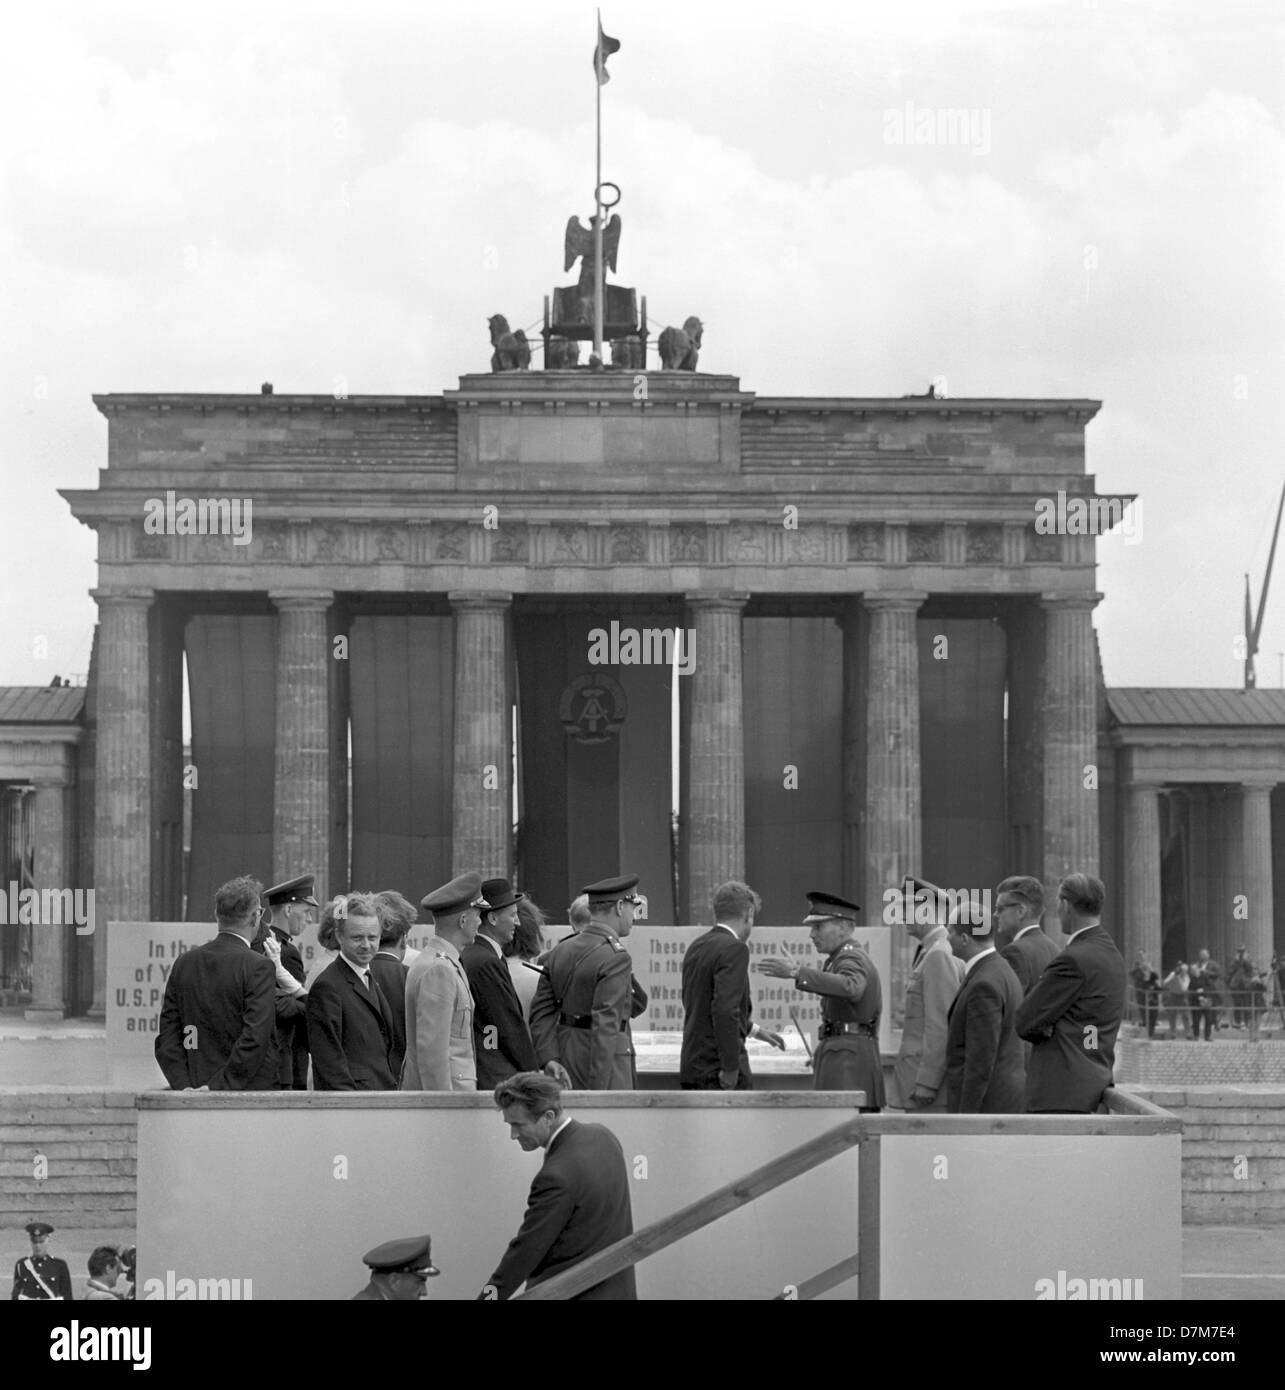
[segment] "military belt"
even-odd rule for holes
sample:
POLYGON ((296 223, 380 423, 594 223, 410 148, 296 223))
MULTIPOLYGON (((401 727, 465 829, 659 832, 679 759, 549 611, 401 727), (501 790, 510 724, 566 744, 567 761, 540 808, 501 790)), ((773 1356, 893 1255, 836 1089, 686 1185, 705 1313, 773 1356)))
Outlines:
MULTIPOLYGON (((564 1013, 559 1015, 559 1022, 564 1026, 579 1029, 588 1029, 592 1027, 594 1022, 593 1015, 569 1015, 564 1013)), ((619 1031, 623 1032, 628 1029, 628 1020, 621 1020, 619 1024, 619 1031)))
POLYGON ((877 1038, 877 1028, 870 1023, 850 1022, 840 1023, 827 1021, 822 1023, 819 1030, 819 1038, 823 1040, 832 1037, 847 1034, 877 1038))

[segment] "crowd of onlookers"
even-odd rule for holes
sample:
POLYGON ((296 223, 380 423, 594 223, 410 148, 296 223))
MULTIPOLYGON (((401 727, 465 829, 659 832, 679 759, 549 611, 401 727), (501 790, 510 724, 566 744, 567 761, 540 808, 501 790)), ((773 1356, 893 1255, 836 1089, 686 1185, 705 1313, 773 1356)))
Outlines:
POLYGON ((1265 1013, 1285 1003, 1285 961, 1274 955, 1268 969, 1262 971, 1251 961, 1245 947, 1240 947, 1232 965, 1225 973, 1207 949, 1201 949, 1193 962, 1180 961, 1162 978, 1143 951, 1139 953, 1130 972, 1131 990, 1130 1004, 1133 1021, 1146 1029, 1148 1038, 1178 1037, 1180 1031, 1193 1040, 1210 1040, 1215 1030, 1243 1029, 1251 1039, 1256 1037, 1265 1013), (1169 1033, 1157 1032, 1157 1026, 1167 1020, 1169 1033))

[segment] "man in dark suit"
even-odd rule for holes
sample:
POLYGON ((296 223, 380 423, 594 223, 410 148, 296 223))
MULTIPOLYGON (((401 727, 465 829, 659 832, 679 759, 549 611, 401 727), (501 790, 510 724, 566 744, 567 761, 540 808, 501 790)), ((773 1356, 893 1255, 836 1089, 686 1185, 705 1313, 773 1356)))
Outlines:
MULTIPOLYGON (((619 1141, 605 1126, 579 1123, 562 1114, 560 1083, 547 1075, 531 1072, 512 1076, 495 1088, 494 1097, 513 1138, 526 1152, 545 1149, 544 1161, 531 1186, 524 1220, 479 1299, 508 1300, 522 1284, 533 1287, 633 1233, 628 1171, 619 1141)), ((636 1300, 635 1272, 631 1266, 574 1297, 585 1300, 636 1300)))
POLYGON ((248 877, 239 877, 224 884, 216 893, 215 906, 218 934, 214 939, 183 953, 175 962, 167 982, 154 1050, 159 1065, 172 1089, 271 1090, 277 1085, 278 1065, 274 1034, 275 971, 272 962, 249 947, 259 928, 261 883, 248 877))
POLYGON ((349 893, 338 929, 339 956, 315 980, 308 994, 307 1021, 315 1090, 394 1090, 398 1084, 390 1063, 393 1029, 389 1006, 369 968, 377 949, 380 932, 374 901, 369 894, 349 893))
POLYGON ((504 951, 513 938, 518 922, 518 903, 525 895, 512 889, 507 880, 500 878, 483 881, 480 891, 488 906, 482 913, 476 939, 461 952, 461 960, 474 1001, 473 1028, 478 1090, 491 1092, 502 1081, 516 1073, 539 1070, 536 1054, 504 951))
POLYGON ((680 1083, 683 1089, 752 1089, 753 1083, 745 1043, 746 1036, 759 1036, 784 1050, 784 1039, 753 1024, 747 943, 762 900, 745 882, 730 881, 715 888, 711 902, 716 926, 690 943, 682 963, 683 1039, 680 1063, 680 1083))
POLYGON ((949 1113, 1020 1113, 1024 1111, 1025 1061, 1021 1042, 1015 1031, 1015 1016, 1024 996, 1016 974, 994 945, 994 919, 973 923, 955 908, 948 929, 951 950, 964 964, 964 978, 948 1012, 945 1080, 949 1113))
POLYGON ((406 982, 408 967, 405 962, 406 939, 417 918, 416 908, 397 890, 385 890, 373 896, 381 930, 379 948, 371 963, 371 969, 388 1004, 392 1023, 393 1037, 390 1060, 394 1076, 400 1078, 406 1043, 406 982))
POLYGON ((281 1070, 279 1088, 306 1090, 308 1082, 308 1057, 305 998, 303 992, 307 972, 296 942, 309 925, 317 921, 319 906, 314 892, 315 878, 314 874, 302 874, 269 888, 264 895, 268 910, 267 920, 270 930, 264 949, 270 959, 279 960, 286 973, 295 980, 299 988, 294 991, 285 990, 278 971, 278 1044, 281 1070), (282 994, 286 994, 296 1007, 283 1007, 282 994))
POLYGON ((1123 957, 1099 921, 1106 890, 1099 879, 1078 872, 1061 880, 1057 910, 1067 941, 1061 953, 1051 961, 1017 1013, 1017 1034, 1034 1044, 1027 1068, 1026 1109, 1033 1112, 1088 1113, 1097 1109, 1106 1088, 1113 1084, 1114 1045, 1123 1014, 1126 991, 1126 972, 1123 957))
POLYGON ((1042 928, 1045 905, 1043 884, 1038 879, 1028 876, 1013 876, 1003 880, 996 889, 995 908, 997 923, 995 944, 1018 978, 1024 996, 1029 993, 1059 948, 1042 928))

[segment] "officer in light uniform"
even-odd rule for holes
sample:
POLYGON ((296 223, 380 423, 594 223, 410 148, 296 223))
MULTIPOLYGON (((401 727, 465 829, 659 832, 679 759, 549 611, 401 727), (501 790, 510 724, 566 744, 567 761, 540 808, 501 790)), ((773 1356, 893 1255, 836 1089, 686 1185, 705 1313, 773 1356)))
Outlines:
POLYGON ((401 1081, 402 1090, 459 1090, 476 1092, 477 1080, 472 1023, 474 1002, 460 958, 461 951, 475 940, 482 912, 490 907, 481 894, 481 874, 467 873, 425 896, 419 907, 433 916, 434 933, 408 972, 406 983, 406 1050, 401 1081))
POLYGON ((363 1256, 363 1261, 371 1270, 370 1282, 350 1301, 415 1301, 427 1297, 427 1279, 440 1273, 431 1260, 431 1238, 426 1235, 391 1241, 377 1247, 363 1256))
POLYGON ((540 1064, 551 1074, 570 1078, 564 1083, 575 1089, 634 1090, 635 1062, 629 1019, 646 1007, 646 994, 634 985, 630 957, 620 939, 629 935, 640 900, 634 892, 639 880, 634 874, 601 881, 583 889, 592 919, 575 934, 559 943, 546 957, 530 1013, 530 1030, 540 1064))
POLYGON ((47 1253, 47 1242, 54 1229, 48 1222, 32 1221, 25 1228, 31 1242, 32 1254, 18 1261, 15 1266, 11 1299, 22 1301, 70 1301, 73 1297, 71 1278, 66 1262, 47 1253))
POLYGON ((868 1102, 860 1110, 875 1113, 883 1108, 885 1095, 878 1041, 878 1027, 882 1005, 881 982, 870 956, 851 939, 861 908, 827 892, 808 892, 809 912, 804 921, 816 950, 826 958, 821 968, 801 967, 783 957, 769 957, 758 964, 761 973, 792 980, 798 989, 821 995, 822 1022, 813 1062, 815 1090, 862 1090, 868 1102))

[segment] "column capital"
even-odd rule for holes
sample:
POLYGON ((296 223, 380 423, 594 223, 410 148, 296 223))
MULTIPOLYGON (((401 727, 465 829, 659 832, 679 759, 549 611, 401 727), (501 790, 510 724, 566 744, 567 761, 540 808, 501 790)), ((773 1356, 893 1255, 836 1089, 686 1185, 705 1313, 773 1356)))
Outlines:
POLYGON ((1164 789, 1164 785, 1160 780, 1144 778, 1129 781, 1126 785, 1127 791, 1131 793, 1158 793, 1164 789))
POLYGON ((1056 608, 1067 610, 1081 610, 1092 611, 1104 597, 1102 592, 1053 592, 1041 593, 1039 597, 1041 604, 1045 609, 1056 608))
POLYGON ((279 609, 314 610, 320 608, 328 608, 333 604, 335 595, 333 590, 318 589, 316 590, 269 590, 268 595, 271 602, 279 609))
POLYGON ((868 611, 883 611, 909 613, 916 613, 929 596, 926 591, 878 591, 861 595, 861 602, 868 611))
POLYGON ((90 590, 90 595, 101 607, 106 603, 114 603, 124 607, 149 607, 155 598, 156 591, 151 587, 132 586, 119 588, 97 588, 90 590))
POLYGON ((705 611, 742 611, 750 597, 750 593, 702 592, 686 592, 684 598, 689 607, 705 611))
POLYGON ((66 769, 44 772, 31 778, 32 785, 37 793, 43 790, 62 790, 72 785, 72 776, 66 769))
POLYGON ((1260 796, 1269 797, 1277 783, 1275 779, 1269 780, 1246 780, 1241 782, 1242 793, 1245 797, 1254 796, 1260 796))
POLYGON ((497 609, 506 609, 512 604, 513 596, 512 591, 455 591, 447 592, 447 599, 456 611, 463 609, 488 610, 497 609))

